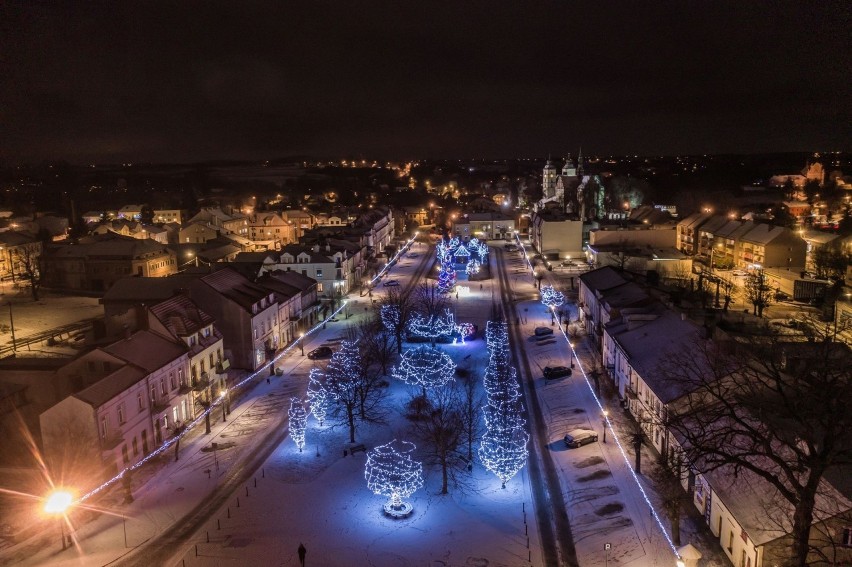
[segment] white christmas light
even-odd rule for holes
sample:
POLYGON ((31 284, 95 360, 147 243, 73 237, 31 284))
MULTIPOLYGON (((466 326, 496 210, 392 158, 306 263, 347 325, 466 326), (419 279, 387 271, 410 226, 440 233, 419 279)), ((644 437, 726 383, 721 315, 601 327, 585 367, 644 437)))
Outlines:
POLYGON ((380 312, 380 317, 383 325, 386 330, 391 333, 395 332, 399 324, 399 307, 396 305, 382 305, 380 312))
POLYGON ((474 275, 479 273, 481 269, 481 264, 476 260, 471 260, 466 267, 466 273, 469 275, 474 275))
POLYGON ((503 430, 489 428, 483 437, 478 453, 481 460, 488 470, 497 476, 501 481, 503 489, 505 488, 506 482, 515 476, 524 466, 528 457, 527 444, 529 440, 529 436, 523 428, 523 422, 521 425, 503 430))
POLYGON ((292 397, 290 407, 288 412, 289 420, 289 433, 291 438, 297 446, 301 453, 305 443, 305 433, 307 425, 307 413, 301 401, 298 397, 292 397))
POLYGON ((541 302, 550 309, 553 309, 564 304, 564 294, 555 289, 553 286, 547 285, 541 287, 541 302))
POLYGON ((439 349, 424 345, 407 351, 402 356, 399 365, 392 370, 393 376, 409 384, 420 386, 424 388, 432 388, 444 385, 453 379, 456 367, 451 357, 439 349))
POLYGON ((328 394, 322 382, 323 374, 319 369, 314 368, 310 370, 307 392, 307 396, 309 403, 311 412, 320 424, 322 427, 327 411, 328 394))
POLYGON ((448 307, 444 314, 440 316, 425 317, 419 314, 416 314, 412 316, 408 326, 408 330, 412 335, 429 338, 436 338, 449 335, 455 330, 456 326, 454 316, 448 307))
POLYGON ((375 448, 367 452, 367 460, 365 468, 365 476, 368 488, 376 494, 388 497, 388 501, 383 506, 384 512, 390 516, 400 518, 409 515, 414 508, 411 504, 402 500, 409 497, 417 490, 423 486, 422 463, 412 460, 411 455, 416 446, 409 442, 393 440, 389 443, 375 448))

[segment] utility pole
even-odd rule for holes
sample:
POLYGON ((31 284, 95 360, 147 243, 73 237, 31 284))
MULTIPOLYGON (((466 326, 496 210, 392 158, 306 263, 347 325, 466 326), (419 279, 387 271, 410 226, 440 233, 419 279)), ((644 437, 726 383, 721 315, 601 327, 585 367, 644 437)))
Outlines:
POLYGON ((13 352, 16 352, 16 339, 15 334, 13 316, 12 303, 10 300, 8 303, 9 308, 10 324, 12 339, 13 352))

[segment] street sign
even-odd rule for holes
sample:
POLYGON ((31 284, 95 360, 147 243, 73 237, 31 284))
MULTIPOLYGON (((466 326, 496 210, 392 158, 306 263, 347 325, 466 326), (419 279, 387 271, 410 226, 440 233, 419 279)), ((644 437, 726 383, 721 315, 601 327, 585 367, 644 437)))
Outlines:
POLYGON ((610 543, 606 543, 605 546, 605 550, 609 550, 611 549, 611 545, 610 543))

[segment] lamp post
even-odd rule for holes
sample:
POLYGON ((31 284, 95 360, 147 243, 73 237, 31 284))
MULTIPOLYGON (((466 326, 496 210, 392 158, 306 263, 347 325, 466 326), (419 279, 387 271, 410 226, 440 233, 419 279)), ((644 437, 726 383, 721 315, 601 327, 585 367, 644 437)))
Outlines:
POLYGON ((603 410, 603 416, 602 420, 603 426, 603 443, 607 443, 607 430, 608 420, 607 422, 608 414, 608 410, 603 410))
POLYGON ((304 356, 304 344, 303 342, 305 335, 304 333, 301 333, 299 337, 299 343, 300 347, 301 355, 304 356))
POLYGON ((46 498, 44 506, 44 511, 48 514, 57 516, 60 524, 62 543, 62 550, 66 550, 65 525, 65 521, 66 513, 73 501, 73 497, 70 492, 63 490, 56 490, 46 498))
POLYGON ((227 392, 224 391, 220 392, 220 396, 223 414, 223 423, 226 422, 226 402, 225 398, 227 392))

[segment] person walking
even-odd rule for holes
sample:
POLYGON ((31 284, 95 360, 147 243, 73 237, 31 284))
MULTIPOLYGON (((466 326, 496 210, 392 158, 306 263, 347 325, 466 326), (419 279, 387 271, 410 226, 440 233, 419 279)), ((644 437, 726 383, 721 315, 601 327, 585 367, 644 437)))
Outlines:
POLYGON ((305 546, 300 542, 298 549, 298 555, 301 567, 305 567, 305 562, 306 550, 305 546))

